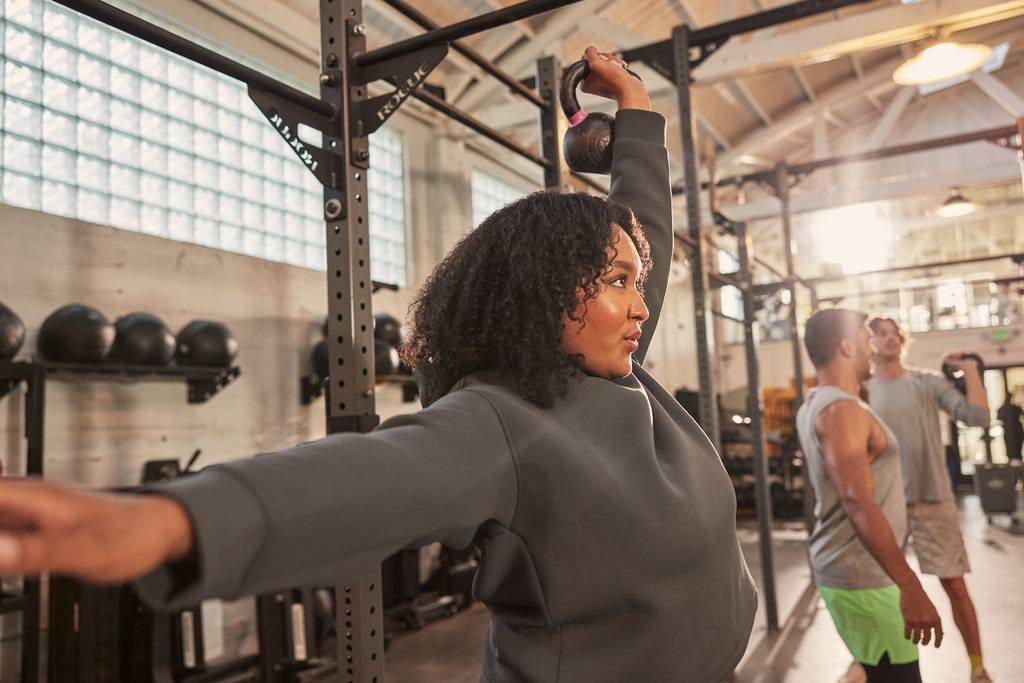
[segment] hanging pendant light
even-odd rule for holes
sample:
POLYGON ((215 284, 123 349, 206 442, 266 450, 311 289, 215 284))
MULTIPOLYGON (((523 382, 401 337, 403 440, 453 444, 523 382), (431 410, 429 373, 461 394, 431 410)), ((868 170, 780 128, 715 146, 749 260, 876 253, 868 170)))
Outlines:
POLYGON ((919 85, 933 83, 971 72, 979 68, 988 61, 992 54, 992 49, 987 45, 975 43, 960 43, 953 41, 946 40, 927 46, 897 68, 893 74, 893 80, 900 85, 919 85))
POLYGON ((977 210, 978 206, 972 201, 968 199, 960 192, 959 188, 953 188, 949 196, 936 211, 937 215, 946 218, 953 218, 967 215, 977 210))

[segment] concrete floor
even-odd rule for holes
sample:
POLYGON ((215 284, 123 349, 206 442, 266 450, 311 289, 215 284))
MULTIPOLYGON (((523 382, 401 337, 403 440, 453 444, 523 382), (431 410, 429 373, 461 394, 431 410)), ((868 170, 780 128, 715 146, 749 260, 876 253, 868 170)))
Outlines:
MULTIPOLYGON (((818 683, 836 681, 851 661, 811 583, 805 557, 805 537, 798 524, 783 523, 773 532, 773 549, 781 632, 768 638, 762 599, 749 648, 732 679, 736 683, 818 683)), ((1012 534, 1005 518, 988 525, 975 497, 967 496, 961 502, 962 525, 973 569, 967 580, 978 611, 987 668, 997 683, 1024 683, 1024 656, 1021 652, 1020 635, 1024 628, 1024 536, 1012 534)), ((482 606, 475 605, 459 615, 430 624, 425 629, 400 636, 391 645, 386 657, 388 679, 405 683, 478 683, 488 614, 482 606)), ((924 584, 942 616, 946 639, 940 649, 924 648, 921 654, 922 676, 925 683, 965 683, 969 680, 967 658, 944 594, 936 578, 925 577, 924 584)), ((761 578, 756 529, 752 523, 741 521, 739 533, 746 559, 759 583, 761 578)), ((911 565, 918 568, 911 552, 911 565)))

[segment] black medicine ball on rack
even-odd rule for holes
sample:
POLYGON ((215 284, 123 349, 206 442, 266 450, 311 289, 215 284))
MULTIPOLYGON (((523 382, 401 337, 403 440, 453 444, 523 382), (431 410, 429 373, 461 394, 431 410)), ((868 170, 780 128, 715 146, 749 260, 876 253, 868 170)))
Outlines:
POLYGON ((402 323, 392 315, 384 313, 380 313, 374 315, 374 335, 375 339, 382 340, 396 348, 402 344, 402 323))
POLYGON ((23 345, 25 337, 25 326, 20 317, 12 310, 0 302, 0 360, 10 360, 16 355, 23 345))
POLYGON ((182 366, 215 367, 229 367, 238 354, 238 342, 224 323, 207 320, 194 320, 181 329, 177 336, 177 346, 175 354, 175 361, 182 366))
POLYGON ((44 321, 39 331, 37 342, 38 353, 46 360, 57 362, 92 364, 98 364, 105 360, 112 346, 115 335, 114 327, 101 312, 91 307, 79 304, 71 304, 56 310, 44 321))
POLYGON ((175 337, 161 319, 151 314, 138 312, 123 316, 115 322, 115 339, 107 361, 133 365, 158 366, 169 366, 173 360, 176 346, 175 337))

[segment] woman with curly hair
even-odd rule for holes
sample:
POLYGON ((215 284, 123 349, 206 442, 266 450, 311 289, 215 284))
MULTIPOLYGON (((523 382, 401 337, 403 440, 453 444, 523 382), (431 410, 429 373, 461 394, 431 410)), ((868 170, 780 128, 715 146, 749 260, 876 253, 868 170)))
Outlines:
POLYGON ((377 562, 404 547, 438 540, 457 548, 475 544, 482 551, 473 592, 492 612, 481 681, 489 683, 590 683, 719 682, 730 673, 744 654, 757 599, 736 539, 734 490, 709 440, 675 400, 642 367, 665 294, 672 251, 672 211, 663 117, 651 111, 646 91, 616 58, 587 49, 591 72, 584 90, 618 100, 610 199, 538 192, 497 211, 452 249, 420 291, 411 309, 412 335, 402 354, 420 375, 426 409, 393 418, 369 434, 341 433, 273 454, 227 463, 152 489, 156 496, 103 496, 32 482, 0 483, 0 574, 69 573, 97 582, 138 578, 136 588, 151 605, 171 609, 212 597, 234 597, 296 585, 333 585, 344 570, 377 562))

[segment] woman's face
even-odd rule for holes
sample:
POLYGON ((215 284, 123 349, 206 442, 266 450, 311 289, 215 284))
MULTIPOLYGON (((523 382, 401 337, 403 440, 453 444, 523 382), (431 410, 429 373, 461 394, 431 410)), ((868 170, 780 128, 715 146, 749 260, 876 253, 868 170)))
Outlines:
POLYGON ((575 320, 563 315, 562 347, 569 354, 581 354, 583 359, 583 368, 587 374, 607 378, 624 377, 631 372, 631 355, 637 350, 642 324, 649 316, 649 311, 638 289, 638 281, 641 271, 641 259, 631 239, 618 225, 614 225, 612 241, 607 250, 611 265, 598 280, 600 289, 594 298, 578 303, 574 312, 575 320))

